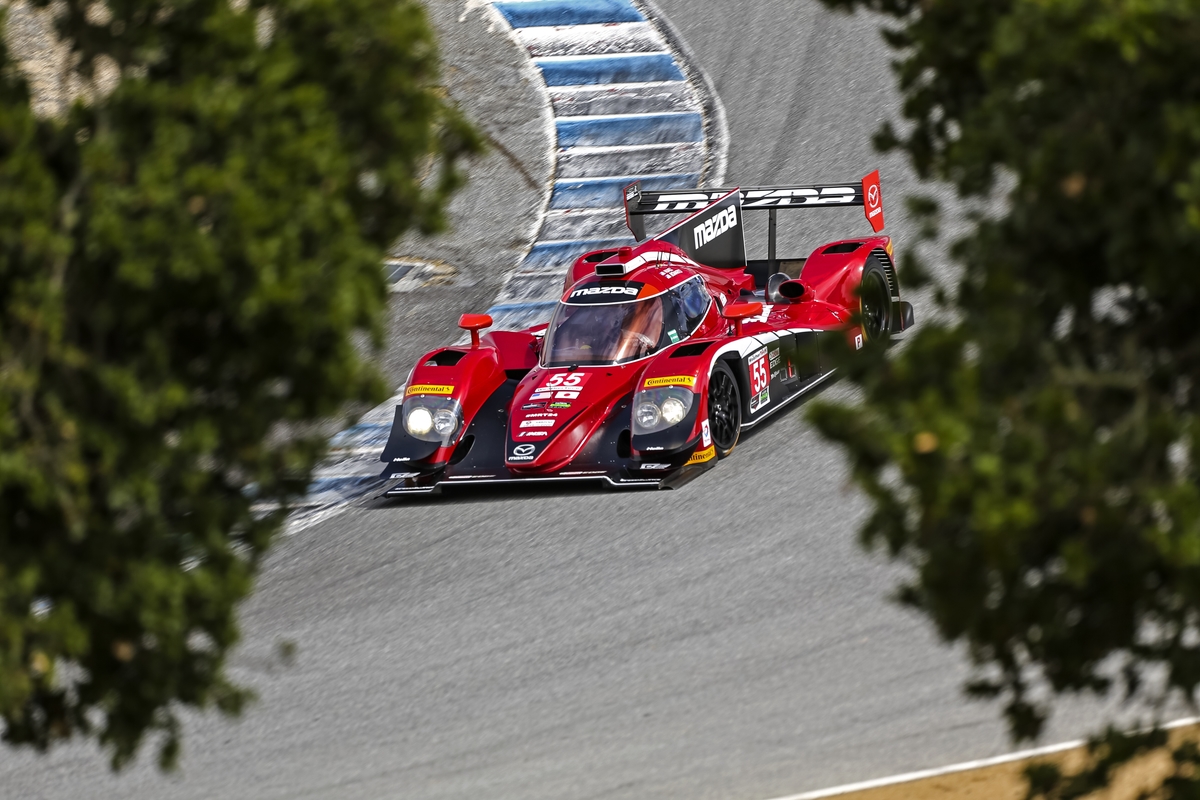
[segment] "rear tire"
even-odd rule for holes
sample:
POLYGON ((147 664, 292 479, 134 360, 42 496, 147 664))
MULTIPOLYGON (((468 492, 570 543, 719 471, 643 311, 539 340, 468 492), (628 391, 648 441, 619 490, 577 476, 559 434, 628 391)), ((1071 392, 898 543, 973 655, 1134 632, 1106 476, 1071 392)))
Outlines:
POLYGON ((892 309, 890 285, 886 273, 876 258, 870 256, 865 263, 859 292, 861 325, 864 340, 885 340, 890 335, 892 309))
POLYGON ((740 435, 742 416, 740 390, 732 371, 725 362, 718 361, 710 376, 708 390, 708 416, 710 431, 717 458, 725 458, 734 450, 740 435))

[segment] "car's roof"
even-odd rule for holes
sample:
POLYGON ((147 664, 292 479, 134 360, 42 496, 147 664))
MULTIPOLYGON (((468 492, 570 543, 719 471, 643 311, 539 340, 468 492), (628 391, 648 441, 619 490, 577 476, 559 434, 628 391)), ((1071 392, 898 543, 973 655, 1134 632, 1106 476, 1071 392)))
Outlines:
POLYGON ((624 274, 586 275, 565 291, 562 301, 571 304, 589 304, 623 302, 658 295, 698 275, 698 265, 683 255, 654 242, 648 242, 637 248, 626 248, 598 264, 599 271, 621 269, 624 274), (660 247, 645 247, 656 244, 660 247))

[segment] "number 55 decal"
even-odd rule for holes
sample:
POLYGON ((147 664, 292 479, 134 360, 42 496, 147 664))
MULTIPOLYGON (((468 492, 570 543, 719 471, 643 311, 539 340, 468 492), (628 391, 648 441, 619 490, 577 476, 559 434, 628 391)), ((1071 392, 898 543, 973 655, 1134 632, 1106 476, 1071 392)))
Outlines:
POLYGON ((750 405, 750 412, 754 412, 770 403, 770 372, 768 364, 768 351, 765 347, 750 356, 749 361, 750 387, 751 394, 750 405))
POLYGON ((580 391, 589 377, 589 373, 579 372, 562 372, 551 375, 542 386, 536 389, 530 399, 537 400, 553 399, 558 400, 573 400, 578 398, 580 391))

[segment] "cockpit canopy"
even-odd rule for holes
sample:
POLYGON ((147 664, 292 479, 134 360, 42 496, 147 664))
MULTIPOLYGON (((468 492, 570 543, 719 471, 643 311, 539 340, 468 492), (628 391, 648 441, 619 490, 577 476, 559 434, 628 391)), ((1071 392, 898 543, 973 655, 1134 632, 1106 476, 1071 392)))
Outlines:
POLYGON ((654 296, 638 297, 645 285, 637 282, 603 281, 580 286, 558 305, 546 332, 541 364, 547 367, 622 364, 648 356, 691 335, 707 315, 711 300, 701 277, 697 276, 654 296))

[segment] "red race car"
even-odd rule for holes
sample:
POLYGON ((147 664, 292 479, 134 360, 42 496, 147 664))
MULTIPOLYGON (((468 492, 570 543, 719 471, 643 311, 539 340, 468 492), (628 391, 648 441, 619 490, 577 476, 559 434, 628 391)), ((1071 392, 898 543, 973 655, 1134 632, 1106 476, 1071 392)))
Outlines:
POLYGON ((890 238, 879 234, 884 224, 878 171, 858 182, 840 185, 643 193, 638 182, 625 189, 626 217, 639 245, 586 253, 575 261, 549 323, 518 331, 479 332, 493 324, 488 315, 463 315, 459 325, 471 333, 471 345, 441 348, 422 357, 411 373, 384 452, 384 478, 397 480, 388 496, 433 492, 447 485, 509 482, 599 480, 621 488, 678 486, 733 451, 741 434, 830 378, 829 340, 843 336, 854 346, 910 328, 914 321, 911 305, 901 300, 890 238), (821 245, 806 259, 776 259, 775 210, 862 206, 875 235, 821 245), (768 210, 768 260, 746 260, 743 212, 768 210), (646 214, 691 214, 656 237, 645 239, 646 214))

